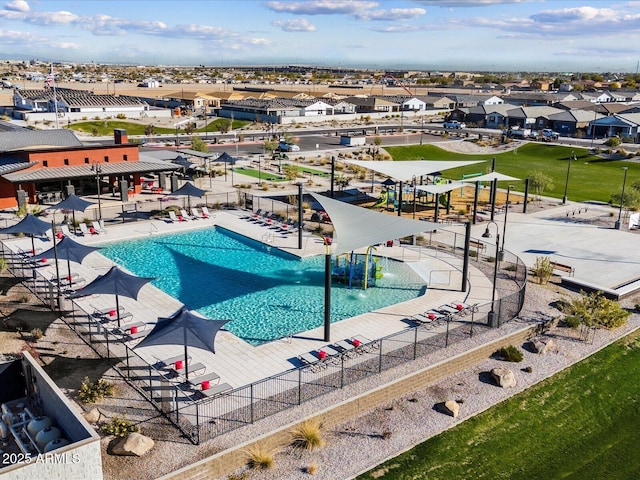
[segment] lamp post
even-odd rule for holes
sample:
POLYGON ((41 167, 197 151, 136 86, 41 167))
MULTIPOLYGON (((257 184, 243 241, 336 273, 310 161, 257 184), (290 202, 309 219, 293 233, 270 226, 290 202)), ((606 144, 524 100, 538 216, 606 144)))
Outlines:
POLYGON ((98 162, 93 162, 91 169, 95 174, 96 178, 97 191, 98 199, 98 213, 99 217, 98 220, 102 220, 101 205, 101 196, 100 177, 102 170, 101 166, 98 162))
POLYGON ((492 292, 491 309, 488 315, 488 323, 489 327, 495 327, 496 325, 495 303, 496 291, 497 278, 499 249, 500 241, 499 227, 495 221, 490 221, 486 228, 485 232, 482 235, 482 237, 487 238, 491 238, 491 234, 489 230, 489 225, 492 224, 496 227, 496 253, 494 261, 493 286, 492 292))
POLYGON ((597 102, 596 107, 594 110, 594 121, 592 129, 591 148, 593 149, 595 137, 596 124, 597 120, 597 115, 599 107, 599 102, 598 104, 597 102))
POLYGON ((258 186, 262 186, 261 171, 262 155, 259 155, 258 158, 258 169, 259 173, 258 180, 258 186))
POLYGON ((624 176, 622 188, 622 192, 620 202, 618 218, 616 222, 614 228, 619 230, 621 227, 621 219, 624 200, 624 196, 627 176, 628 168, 629 167, 622 167, 624 171, 624 176))
POLYGON ((576 159, 574 152, 572 151, 570 158, 569 156, 565 185, 564 194, 562 204, 566 205, 567 201, 567 197, 568 187, 570 172, 571 161, 576 159))
POLYGON ((424 125, 424 116, 425 115, 421 116, 421 126, 420 141, 420 145, 423 145, 423 141, 424 125))

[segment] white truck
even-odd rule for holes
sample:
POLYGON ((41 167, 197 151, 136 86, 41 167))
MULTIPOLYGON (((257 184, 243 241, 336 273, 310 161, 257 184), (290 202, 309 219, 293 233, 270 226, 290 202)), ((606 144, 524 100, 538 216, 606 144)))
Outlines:
POLYGON ((510 138, 519 139, 523 140, 531 137, 532 133, 531 129, 521 128, 510 128, 503 131, 503 134, 510 138))

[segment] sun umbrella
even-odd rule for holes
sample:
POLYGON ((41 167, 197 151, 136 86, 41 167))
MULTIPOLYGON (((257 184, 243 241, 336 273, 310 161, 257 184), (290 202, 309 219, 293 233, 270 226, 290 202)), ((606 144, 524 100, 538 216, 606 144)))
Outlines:
POLYGON ((233 166, 237 161, 238 160, 225 152, 224 152, 214 161, 217 162, 224 162, 224 170, 225 180, 226 182, 227 168, 226 166, 228 162, 229 163, 233 166))
POLYGON ((31 236, 32 251, 35 255, 35 248, 34 237, 43 235, 52 228, 49 223, 38 218, 31 214, 27 214, 21 221, 11 226, 0 229, 0 234, 22 234, 31 236))
POLYGON ((76 225, 75 216, 75 211, 83 212, 90 206, 95 204, 85 200, 79 197, 72 193, 66 198, 57 204, 47 208, 47 210, 71 210, 73 216, 74 234, 75 232, 76 225))
POLYGON ((136 300, 140 289, 147 283, 153 280, 153 278, 139 277, 125 272, 117 266, 113 266, 106 274, 99 276, 94 280, 70 296, 69 298, 77 298, 88 295, 97 294, 111 294, 115 295, 118 327, 120 327, 120 319, 119 296, 124 296, 136 300))
POLYGON ((71 281, 71 271, 70 262, 73 261, 79 263, 81 263, 87 255, 99 249, 101 247, 96 247, 84 245, 75 241, 69 237, 63 237, 55 246, 33 257, 34 260, 40 260, 57 256, 57 259, 67 260, 68 272, 68 280, 71 281))
POLYGON ((157 323, 150 333, 134 348, 165 345, 184 345, 185 364, 185 374, 188 381, 188 347, 200 348, 215 353, 215 338, 218 331, 230 320, 215 320, 206 318, 184 306, 168 318, 159 318, 157 323))
POLYGON ((199 188, 194 185, 190 182, 186 182, 183 186, 173 192, 172 191, 172 195, 181 196, 187 196, 188 198, 189 209, 191 208, 190 197, 193 196, 200 198, 205 195, 206 191, 199 188))

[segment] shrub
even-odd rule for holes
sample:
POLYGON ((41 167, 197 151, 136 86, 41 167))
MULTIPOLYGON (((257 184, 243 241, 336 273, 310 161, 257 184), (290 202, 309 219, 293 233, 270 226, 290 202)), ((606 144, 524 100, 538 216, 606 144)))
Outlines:
POLYGON ((317 472, 318 467, 316 463, 313 463, 309 465, 306 470, 308 474, 313 475, 315 475, 317 472))
POLYGON ((89 381, 88 377, 85 377, 78 394, 80 401, 84 403, 94 403, 100 400, 106 396, 113 396, 113 385, 100 378, 95 384, 89 381))
POLYGON ((513 362, 521 362, 523 359, 523 354, 518 348, 513 345, 509 345, 508 347, 503 347, 499 349, 496 353, 499 357, 506 361, 513 362))
POLYGON ((565 323, 568 321, 592 327, 616 328, 625 324, 628 318, 631 313, 622 308, 618 303, 605 297, 602 292, 590 293, 582 292, 581 297, 572 300, 565 323))
POLYGON ((571 316, 564 318, 563 322, 566 326, 570 328, 577 329, 580 325, 580 319, 577 317, 571 316))
POLYGON ((43 333, 41 329, 39 328, 33 328, 31 332, 31 336, 33 341, 37 341, 41 339, 43 337, 43 333))
POLYGON ((120 438, 124 438, 130 433, 139 431, 138 426, 131 421, 127 420, 125 416, 119 416, 115 415, 110 422, 103 424, 100 430, 103 434, 108 435, 112 435, 120 438))
POLYGON ((551 264, 549 257, 537 257, 534 265, 532 269, 532 273, 537 280, 539 284, 547 284, 553 273, 553 267, 551 264))
POLYGON ((274 464, 274 460, 275 452, 269 449, 263 445, 255 445, 246 449, 246 453, 248 458, 248 464, 251 468, 258 469, 271 469, 274 464))
POLYGON ((291 430, 292 440, 292 444, 296 447, 308 450, 312 450, 316 448, 320 448, 326 443, 322 437, 322 424, 316 420, 307 420, 298 425, 291 430))

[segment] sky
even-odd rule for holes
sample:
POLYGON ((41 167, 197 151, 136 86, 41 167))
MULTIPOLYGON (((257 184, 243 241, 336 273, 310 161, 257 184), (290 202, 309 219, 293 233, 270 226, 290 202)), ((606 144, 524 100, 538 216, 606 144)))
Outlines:
POLYGON ((586 0, 303 0, 298 1, 210 0, 109 0, 0 0, 0 58, 68 62, 122 63, 126 64, 231 66, 236 65, 316 65, 351 68, 489 71, 591 72, 637 72, 640 59, 640 1, 586 0))

